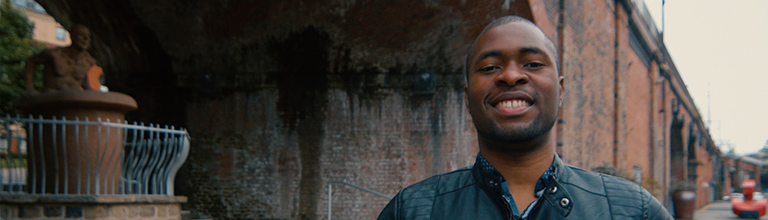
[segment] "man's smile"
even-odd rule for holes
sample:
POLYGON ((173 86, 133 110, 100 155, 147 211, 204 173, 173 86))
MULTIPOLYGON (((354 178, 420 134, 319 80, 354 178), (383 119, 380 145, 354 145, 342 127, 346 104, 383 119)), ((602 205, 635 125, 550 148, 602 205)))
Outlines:
POLYGON ((498 103, 496 107, 502 109, 512 109, 522 107, 526 107, 531 105, 531 104, 524 100, 505 100, 499 103, 498 103))
POLYGON ((524 113, 534 104, 533 100, 530 95, 523 92, 506 92, 496 96, 488 103, 498 111, 504 115, 519 115, 524 113))

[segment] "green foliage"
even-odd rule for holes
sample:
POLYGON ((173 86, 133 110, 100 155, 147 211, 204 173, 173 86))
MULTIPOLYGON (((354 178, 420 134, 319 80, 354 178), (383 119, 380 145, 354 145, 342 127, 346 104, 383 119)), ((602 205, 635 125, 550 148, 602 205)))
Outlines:
POLYGON ((593 167, 590 169, 594 172, 601 173, 618 177, 624 178, 629 180, 632 181, 626 174, 622 169, 618 169, 609 164, 605 163, 599 166, 593 167))
POLYGON ((26 167, 27 163, 26 159, 24 158, 8 158, 9 156, 4 155, 0 161, 0 168, 13 168, 26 167))
POLYGON ((695 182, 693 181, 673 181, 670 187, 670 191, 674 192, 677 191, 694 191, 694 193, 697 189, 697 186, 695 182))
MULTIPOLYGON (((13 114, 19 113, 12 107, 12 103, 26 92, 24 71, 26 59, 46 48, 41 44, 36 42, 31 39, 33 32, 34 24, 28 20, 27 16, 24 12, 12 5, 11 0, 2 0, 0 7, 0 46, 0 77, 0 115, 13 114)), ((40 73, 42 72, 38 68, 35 84, 38 88, 42 85, 40 73)))

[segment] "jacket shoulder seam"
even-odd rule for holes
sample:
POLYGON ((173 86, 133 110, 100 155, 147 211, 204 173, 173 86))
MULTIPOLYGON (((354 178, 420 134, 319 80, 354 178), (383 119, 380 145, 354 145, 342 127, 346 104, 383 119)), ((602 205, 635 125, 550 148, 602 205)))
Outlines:
MULTIPOLYGON (((607 187, 604 187, 604 193, 607 201, 608 206, 608 210, 610 214, 610 216, 612 220, 614 219, 613 212, 613 204, 612 206, 610 195, 609 196, 607 187)), ((600 175, 603 186, 605 186, 605 180, 604 176, 600 175)))
MULTIPOLYGON (((436 196, 440 196, 451 193, 457 191, 461 190, 470 186, 474 185, 474 181, 468 181, 467 184, 445 192, 439 192, 439 191, 434 195, 436 196)), ((445 175, 447 175, 462 172, 471 172, 471 169, 469 168, 463 168, 448 173, 442 174, 439 176, 441 177, 445 175)), ((438 187, 437 187, 439 190, 440 184, 439 186, 440 182, 438 179, 438 187)), ((471 177, 470 175, 470 180, 472 180, 471 177)))

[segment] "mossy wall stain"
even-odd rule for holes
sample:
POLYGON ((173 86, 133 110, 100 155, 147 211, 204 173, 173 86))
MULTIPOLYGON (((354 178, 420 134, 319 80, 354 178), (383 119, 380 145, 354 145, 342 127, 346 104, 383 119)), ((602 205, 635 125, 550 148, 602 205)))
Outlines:
POLYGON ((293 33, 284 41, 273 44, 271 48, 279 71, 269 73, 268 81, 275 81, 279 89, 278 109, 285 124, 289 128, 294 129, 299 121, 324 110, 327 103, 325 99, 328 89, 328 72, 329 68, 328 57, 328 48, 330 41, 327 35, 312 27, 308 27, 300 31, 293 33))
POLYGON ((319 219, 316 212, 321 193, 321 184, 316 184, 322 181, 320 173, 320 157, 322 153, 322 145, 324 133, 323 127, 327 103, 329 62, 328 57, 329 37, 312 26, 291 34, 285 41, 274 44, 272 48, 278 68, 277 72, 270 73, 269 79, 277 82, 279 94, 277 108, 284 125, 298 136, 301 171, 299 183, 299 219, 319 219))

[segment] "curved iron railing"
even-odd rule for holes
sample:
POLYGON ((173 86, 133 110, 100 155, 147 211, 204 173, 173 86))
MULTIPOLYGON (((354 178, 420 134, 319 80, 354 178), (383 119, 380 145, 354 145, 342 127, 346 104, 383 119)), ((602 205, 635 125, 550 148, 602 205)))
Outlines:
POLYGON ((152 124, 146 126, 142 123, 113 122, 100 120, 55 118, 46 119, 41 117, 35 118, 31 116, 25 118, 4 116, 0 118, 0 194, 15 193, 48 194, 135 194, 174 195, 174 181, 176 174, 187 158, 189 151, 189 136, 186 130, 152 124))

